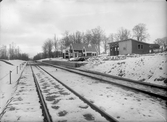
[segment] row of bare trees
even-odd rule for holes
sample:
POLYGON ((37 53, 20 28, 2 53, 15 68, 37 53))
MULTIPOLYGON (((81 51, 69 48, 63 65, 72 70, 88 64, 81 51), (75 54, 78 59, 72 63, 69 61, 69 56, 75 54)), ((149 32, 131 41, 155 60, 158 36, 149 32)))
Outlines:
POLYGON ((159 44, 163 49, 163 50, 167 50, 167 37, 163 37, 165 38, 159 38, 154 41, 155 44, 159 44))
POLYGON ((0 59, 8 59, 8 56, 7 47, 4 45, 0 47, 0 59))
POLYGON ((149 39, 149 35, 147 31, 146 25, 142 23, 141 23, 137 25, 132 29, 133 34, 131 34, 131 31, 122 27, 120 28, 116 34, 110 34, 109 38, 113 41, 118 41, 125 40, 131 38, 132 38, 138 41, 145 42, 149 39))
MULTIPOLYGON (((77 31, 73 33, 70 33, 67 31, 64 32, 63 35, 62 39, 58 39, 56 35, 55 34, 53 39, 50 38, 45 41, 42 47, 43 53, 43 57, 46 58, 55 57, 54 53, 55 54, 57 54, 56 57, 60 56, 63 50, 64 49, 68 47, 71 43, 89 43, 96 44, 100 52, 100 44, 103 37, 105 37, 104 31, 99 27, 96 28, 91 30, 89 30, 85 33, 83 32, 77 31)), ((35 58, 40 57, 41 57, 41 54, 38 54, 38 57, 36 54, 35 58)))
POLYGON ((105 37, 104 31, 105 30, 103 30, 99 27, 89 30, 88 29, 85 33, 83 32, 77 31, 74 33, 70 33, 67 31, 65 31, 64 35, 63 33, 63 38, 60 40, 63 48, 69 47, 68 46, 72 43, 89 43, 96 44, 99 51, 100 51, 100 44, 103 39, 104 35, 105 37))
MULTIPOLYGON (((88 30, 85 32, 77 31, 73 33, 68 32, 70 31, 66 31, 63 33, 63 37, 60 39, 59 40, 55 34, 53 39, 47 39, 44 43, 42 47, 43 51, 43 56, 44 58, 49 57, 53 57, 54 53, 59 52, 59 51, 62 52, 62 50, 66 48, 72 43, 91 43, 96 45, 99 52, 100 52, 100 46, 103 46, 104 48, 104 52, 105 54, 108 48, 108 43, 111 42, 119 41, 124 40, 131 38, 135 39, 139 41, 145 41, 149 38, 149 34, 147 33, 147 29, 145 24, 142 23, 137 25, 132 29, 133 34, 132 36, 131 31, 122 27, 119 29, 117 33, 112 33, 108 35, 110 36, 106 36, 105 31, 100 27, 99 26, 93 29, 89 30, 88 30)), ((41 58, 41 54, 39 54, 36 57, 40 56, 41 58)))
POLYGON ((28 60, 29 59, 28 54, 24 53, 22 53, 20 52, 20 48, 19 47, 15 47, 17 46, 13 43, 9 45, 9 47, 8 49, 6 45, 2 45, 0 48, 0 59, 8 59, 12 60, 15 59, 28 60))

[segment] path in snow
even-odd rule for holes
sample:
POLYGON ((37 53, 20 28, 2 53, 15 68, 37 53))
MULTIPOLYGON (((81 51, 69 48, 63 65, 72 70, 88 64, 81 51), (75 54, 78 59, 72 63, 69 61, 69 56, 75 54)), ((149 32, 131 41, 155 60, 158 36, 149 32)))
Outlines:
POLYGON ((27 66, 23 72, 23 73, 18 83, 17 88, 12 98, 11 97, 11 101, 5 109, 4 114, 2 117, 1 121, 8 121, 15 122, 19 121, 21 122, 25 121, 29 122, 34 121, 38 121, 42 122, 43 121, 42 110, 41 111, 38 95, 36 91, 35 85, 32 74, 31 70, 29 66, 27 66))

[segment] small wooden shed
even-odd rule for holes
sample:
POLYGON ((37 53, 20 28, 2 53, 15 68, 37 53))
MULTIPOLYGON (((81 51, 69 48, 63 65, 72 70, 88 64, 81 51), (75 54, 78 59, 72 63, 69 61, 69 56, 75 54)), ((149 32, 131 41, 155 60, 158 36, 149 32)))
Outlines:
MULTIPOLYGON (((153 50, 153 46, 152 45, 154 44, 150 44, 148 43, 142 42, 132 39, 126 39, 128 40, 124 40, 115 42, 109 43, 110 55, 112 56, 119 55, 134 54, 146 54, 150 52, 150 50, 153 50)), ((158 48, 159 46, 157 43, 155 47, 155 43, 154 46, 154 47, 158 48)))

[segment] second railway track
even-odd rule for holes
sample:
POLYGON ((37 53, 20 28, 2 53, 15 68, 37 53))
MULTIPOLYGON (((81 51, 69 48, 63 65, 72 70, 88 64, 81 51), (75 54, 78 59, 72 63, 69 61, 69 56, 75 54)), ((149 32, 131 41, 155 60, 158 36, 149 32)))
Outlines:
POLYGON ((167 99, 167 87, 154 84, 147 83, 143 82, 139 82, 128 79, 122 80, 125 78, 115 79, 113 78, 109 75, 98 72, 83 70, 72 68, 68 67, 68 68, 60 66, 50 64, 46 63, 44 63, 38 62, 42 65, 46 65, 57 68, 65 70, 71 72, 81 75, 89 77, 95 79, 112 84, 123 87, 124 88, 125 88, 136 91, 146 94, 150 95, 151 96, 165 100, 167 99))

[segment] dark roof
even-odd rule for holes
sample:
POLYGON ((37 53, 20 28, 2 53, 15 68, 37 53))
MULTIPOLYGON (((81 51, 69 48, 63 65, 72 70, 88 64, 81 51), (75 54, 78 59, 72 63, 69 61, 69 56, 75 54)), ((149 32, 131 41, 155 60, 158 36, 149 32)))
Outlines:
POLYGON ((160 47, 160 45, 156 44, 150 44, 150 48, 157 49, 161 48, 160 47))
POLYGON ((82 50, 84 45, 86 44, 74 43, 72 44, 71 44, 74 50, 82 50))
POLYGON ((120 41, 119 42, 117 41, 115 42, 108 43, 113 46, 118 46, 120 41))
POLYGON ((132 39, 125 39, 127 40, 123 40, 114 42, 108 43, 110 44, 114 43, 112 44, 116 43, 115 44, 120 42, 129 41, 131 40, 137 42, 149 45, 149 43, 147 43, 139 41, 132 39))
POLYGON ((80 43, 73 43, 71 44, 74 50, 82 50, 84 47, 86 50, 87 51, 96 52, 96 45, 94 44, 82 43, 78 44, 80 43))

